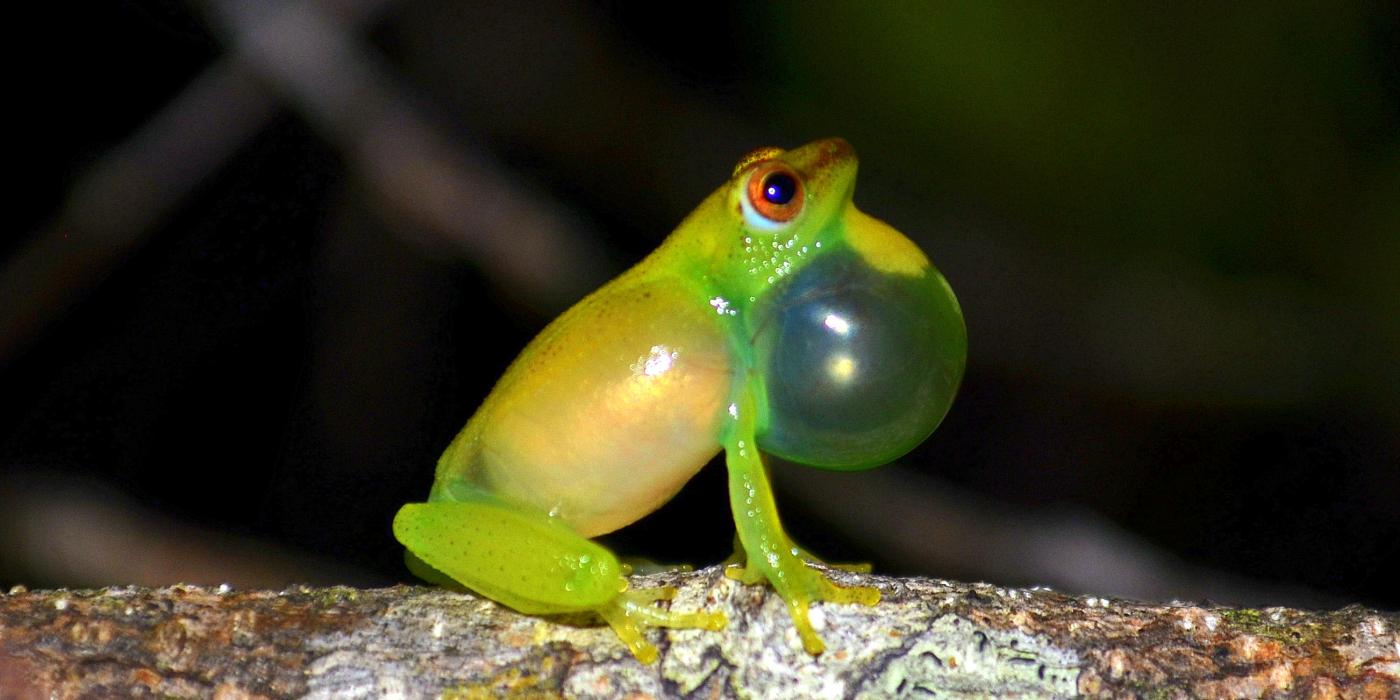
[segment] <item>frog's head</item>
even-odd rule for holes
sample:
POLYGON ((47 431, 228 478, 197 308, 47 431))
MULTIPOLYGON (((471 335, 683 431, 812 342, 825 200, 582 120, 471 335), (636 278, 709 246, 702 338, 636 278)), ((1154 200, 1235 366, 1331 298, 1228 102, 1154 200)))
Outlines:
POLYGON ((739 162, 730 181, 711 198, 712 279, 731 298, 747 341, 759 394, 758 441, 761 448, 792 461, 834 469, 860 469, 883 464, 904 454, 928 436, 945 416, 963 376, 966 354, 966 332, 959 305, 946 281, 915 243, 892 227, 859 211, 852 202, 857 169, 855 151, 842 139, 826 139, 789 151, 770 148, 755 150, 739 162))
POLYGON ((770 147, 757 149, 744 156, 735 167, 728 187, 727 206, 750 237, 765 243, 775 242, 813 245, 849 204, 854 190, 858 163, 854 150, 844 139, 833 138, 818 141, 790 151, 770 147))

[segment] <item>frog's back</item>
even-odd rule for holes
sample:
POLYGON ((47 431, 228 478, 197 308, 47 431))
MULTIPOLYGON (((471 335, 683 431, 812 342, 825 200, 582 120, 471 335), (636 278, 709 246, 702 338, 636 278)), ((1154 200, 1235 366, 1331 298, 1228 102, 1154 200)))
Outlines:
POLYGON ((722 316, 709 305, 704 290, 682 276, 645 274, 636 269, 595 292, 554 321, 524 350, 441 459, 435 494, 447 483, 461 480, 501 498, 556 515, 586 537, 620 528, 661 506, 719 450, 719 436, 733 376, 722 316))

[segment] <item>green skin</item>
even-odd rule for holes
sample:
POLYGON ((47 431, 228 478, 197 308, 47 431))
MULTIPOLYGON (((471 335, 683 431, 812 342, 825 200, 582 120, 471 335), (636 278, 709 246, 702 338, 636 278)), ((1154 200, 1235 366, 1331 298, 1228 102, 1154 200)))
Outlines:
MULTIPOLYGON (((441 458, 428 502, 405 504, 394 520, 394 535, 407 548, 409 568, 428 581, 459 584, 526 614, 593 611, 606 620, 640 661, 654 662, 658 650, 644 638, 650 627, 723 629, 727 621, 721 612, 672 612, 654 604, 674 594, 673 589, 629 589, 626 567, 610 551, 587 539, 628 524, 661 506, 721 448, 725 454, 739 545, 727 575, 750 585, 768 580, 785 601, 806 651, 819 655, 825 646, 807 617, 813 602, 876 604, 881 596, 874 587, 836 585, 806 563, 815 559, 792 543, 780 524, 760 451, 769 423, 767 391, 754 344, 753 311, 792 275, 831 250, 855 251, 877 274, 901 276, 934 290, 950 331, 945 352, 955 366, 947 396, 927 432, 937 424, 961 375, 966 338, 957 304, 942 277, 913 243, 889 226, 862 213, 851 202, 856 172, 856 155, 844 140, 828 139, 789 151, 762 148, 740 162, 730 180, 704 201, 652 255, 557 318, 524 350, 441 458), (799 179, 802 191, 774 221, 754 182, 777 167, 799 179)), ((864 468, 898 457, 912 444, 879 449, 842 468, 864 468)))

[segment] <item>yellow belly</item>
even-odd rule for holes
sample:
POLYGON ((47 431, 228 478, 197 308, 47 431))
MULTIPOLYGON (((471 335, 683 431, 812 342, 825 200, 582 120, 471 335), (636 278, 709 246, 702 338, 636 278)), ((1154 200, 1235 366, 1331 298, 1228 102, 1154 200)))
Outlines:
POLYGON ((635 283, 622 279, 598 291, 555 321, 516 360, 457 441, 470 445, 453 456, 477 485, 502 498, 556 515, 586 537, 601 534, 629 524, 661 506, 719 450, 719 435, 732 384, 731 363, 720 316, 692 286, 669 280, 635 283))

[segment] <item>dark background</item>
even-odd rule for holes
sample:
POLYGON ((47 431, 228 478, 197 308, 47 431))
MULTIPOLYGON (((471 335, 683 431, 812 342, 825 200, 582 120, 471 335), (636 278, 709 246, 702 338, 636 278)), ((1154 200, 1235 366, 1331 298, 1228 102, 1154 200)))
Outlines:
MULTIPOLYGON (((1400 229, 1400 12, 1392 2, 927 9, 881 4, 734 3, 681 12, 656 4, 350 0, 314 2, 107 2, 17 20, 10 235, 0 239, 0 582, 42 586, 231 582, 243 586, 409 580, 388 525, 399 504, 425 496, 436 457, 532 333, 586 292, 643 256, 753 148, 844 135, 862 156, 857 203, 916 239, 945 274, 962 301, 971 339, 967 379, 949 417, 932 438, 897 465, 849 476, 779 465, 780 508, 796 538, 830 558, 873 561, 878 571, 1050 585, 1098 594, 1236 602, 1400 606, 1400 229)), ((733 536, 721 466, 712 464, 663 511, 609 538, 624 553, 705 564, 724 558, 733 536)))

